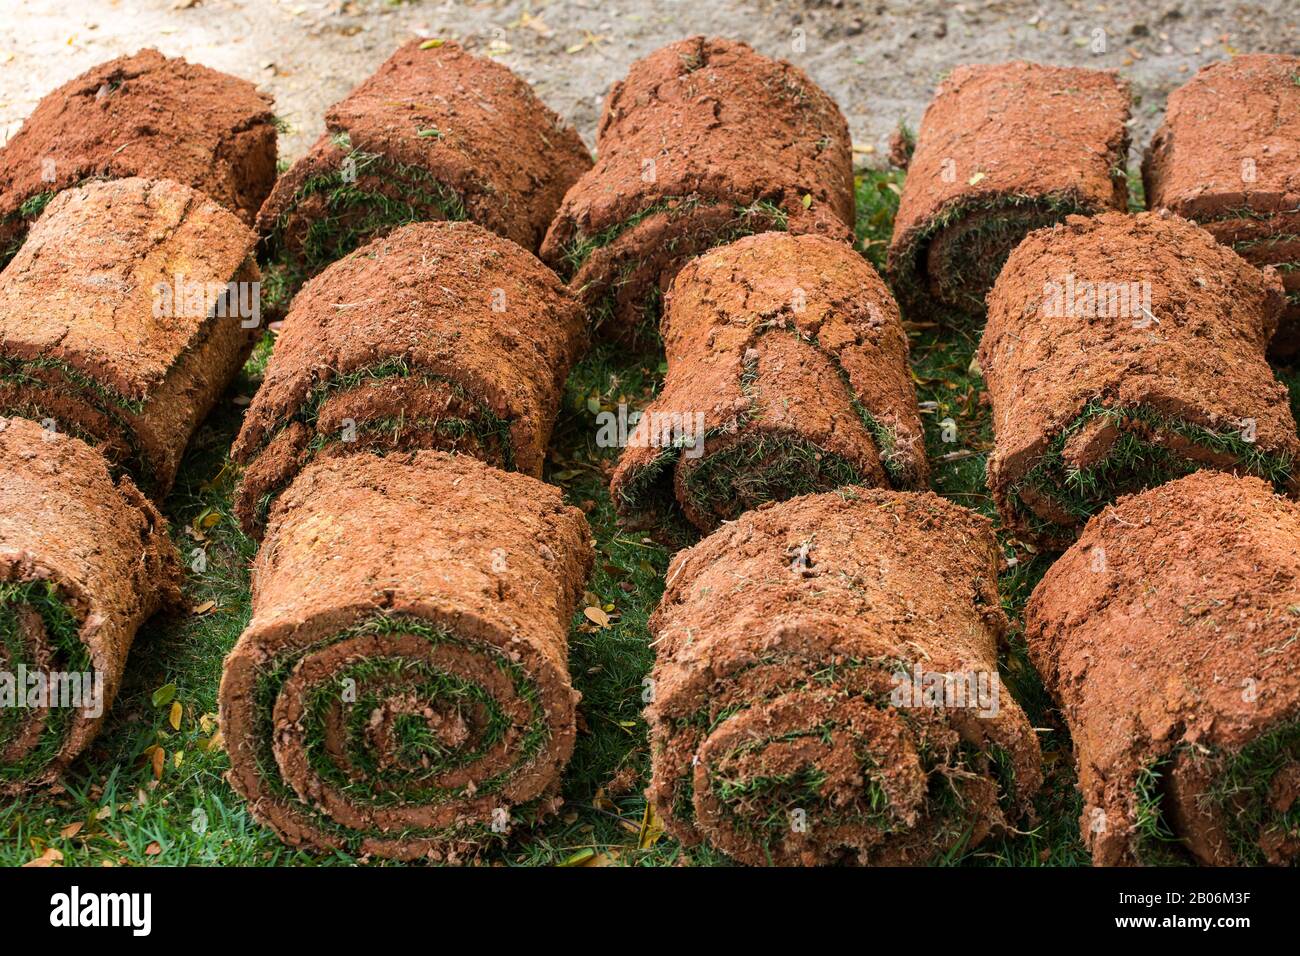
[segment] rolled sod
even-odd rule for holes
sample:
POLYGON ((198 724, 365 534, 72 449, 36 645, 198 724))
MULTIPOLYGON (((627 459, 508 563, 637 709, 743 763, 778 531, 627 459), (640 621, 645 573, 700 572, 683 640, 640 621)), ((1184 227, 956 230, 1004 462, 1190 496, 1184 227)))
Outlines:
POLYGON ((988 461, 988 483, 1004 525, 1024 540, 1056 548, 1066 547, 1088 517, 1117 497, 1205 468, 1261 476, 1283 490, 1295 489, 1299 444, 1285 386, 1276 380, 1264 356, 1284 299, 1278 274, 1255 268, 1193 223, 1165 212, 1070 217, 1062 224, 1033 233, 1012 253, 992 292, 978 357, 991 401, 995 446, 988 461))
POLYGON ((523 248, 473 223, 428 222, 408 225, 335 263, 304 287, 284 320, 262 383, 247 413, 231 454, 246 468, 235 498, 235 513, 249 534, 259 534, 273 501, 307 463, 319 457, 428 448, 467 453, 496 466, 540 477, 547 444, 569 370, 585 341, 585 317, 554 274, 523 248))
POLYGON ((59 191, 94 180, 138 177, 175 180, 201 191, 251 225, 276 178, 277 143, 271 98, 243 79, 147 49, 101 64, 48 94, 0 153, 0 266, 14 254, 31 224, 59 191))
POLYGON ((907 171, 887 261, 892 286, 906 312, 922 315, 937 310, 982 317, 985 297, 1011 251, 1027 233, 1072 214, 1126 208, 1129 95, 1128 84, 1114 72, 1047 66, 1020 61, 1001 64, 958 67, 941 83, 925 113, 907 171))
POLYGON ((194 189, 170 181, 127 178, 67 189, 55 198, 11 263, 0 274, 0 413, 56 422, 59 430, 74 434, 100 449, 114 466, 126 467, 145 492, 160 499, 170 487, 188 439, 242 366, 260 332, 259 273, 253 255, 257 237, 234 214, 194 189))
POLYGON ((657 330, 659 300, 679 268, 696 254, 744 235, 776 229, 851 240, 854 214, 851 144, 846 121, 835 103, 796 66, 762 56, 741 42, 697 36, 669 45, 634 63, 626 79, 616 84, 607 98, 598 131, 597 163, 568 193, 544 241, 540 255, 580 293, 595 322, 619 338, 657 330))
POLYGON ((635 525, 661 525, 665 510, 678 507, 693 524, 705 532, 761 503, 851 484, 906 488, 924 487, 928 473, 915 390, 907 365, 908 345, 896 303, 875 271, 849 244, 821 236, 768 232, 716 248, 692 261, 678 273, 667 299, 662 325, 668 366, 664 387, 638 420, 611 483, 611 494, 622 516, 635 525))
POLYGON ((326 134, 277 181, 257 220, 287 293, 331 262, 400 225, 422 220, 471 220, 535 252, 566 190, 593 164, 578 134, 536 96, 528 83, 497 62, 469 54, 454 42, 414 40, 402 45, 377 71, 325 114, 326 134))
POLYGON ((1292 864, 1300 855, 1300 658, 1295 639, 1300 598, 1300 507, 1257 479, 1204 471, 1120 500, 1090 520, 1079 540, 1051 566, 1026 607, 1026 631, 1031 659, 1061 707, 1073 738, 1084 805, 1080 823, 1084 840, 1098 865, 1151 864, 1190 858, 1205 865, 1292 864))
POLYGON ((559 777, 574 747, 576 700, 567 668, 567 632, 594 558, 591 535, 581 511, 564 505, 559 490, 528 477, 498 470, 465 456, 427 451, 384 457, 362 454, 312 463, 278 501, 253 570, 253 618, 224 664, 219 715, 232 766, 229 781, 249 802, 252 813, 288 843, 403 859, 426 857, 453 860, 556 806, 559 777))
POLYGON ((1273 341, 1274 351, 1290 356, 1300 349, 1300 56, 1275 54, 1241 55, 1203 67, 1189 82, 1169 95, 1164 122, 1155 134, 1144 159, 1143 178, 1149 207, 1167 209, 1196 221, 1255 265, 1275 265, 1282 274, 1290 303, 1273 341))
POLYGON ((997 590, 999 551, 990 521, 933 494, 850 488, 759 507, 673 558, 665 594, 650 623, 656 652, 650 708, 652 779, 646 795, 670 832, 688 846, 704 842, 749 864, 910 864, 936 861, 980 843, 990 832, 1021 817, 1042 779, 1038 741, 1022 710, 997 680, 997 642, 1006 625, 997 590))
POLYGON ((0 793, 10 794, 26 786, 50 783, 94 740, 120 686, 127 656, 138 627, 159 609, 179 602, 179 566, 163 519, 127 476, 113 479, 102 456, 81 441, 24 419, 0 417, 0 793))

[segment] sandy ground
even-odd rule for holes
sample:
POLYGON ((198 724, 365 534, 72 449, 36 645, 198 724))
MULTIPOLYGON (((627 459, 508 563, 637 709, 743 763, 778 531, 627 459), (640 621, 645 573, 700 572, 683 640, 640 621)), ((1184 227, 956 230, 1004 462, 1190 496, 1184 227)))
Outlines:
POLYGON ((933 0, 502 0, 478 3, 417 0, 0 0, 0 143, 10 137, 43 94, 100 61, 149 45, 245 77, 273 94, 291 132, 280 140, 282 157, 297 158, 323 129, 322 112, 370 72, 405 37, 414 34, 455 38, 504 62, 528 79, 547 102, 572 121, 591 144, 602 96, 633 60, 665 43, 697 32, 744 39, 761 51, 799 63, 838 100, 849 119, 861 163, 883 164, 889 135, 902 119, 916 127, 937 79, 958 63, 1018 59, 1119 69, 1134 84, 1134 151, 1149 141, 1167 93, 1203 64, 1241 51, 1300 52, 1300 4, 1292 0, 1170 0, 1104 3, 979 0, 955 4, 933 0))

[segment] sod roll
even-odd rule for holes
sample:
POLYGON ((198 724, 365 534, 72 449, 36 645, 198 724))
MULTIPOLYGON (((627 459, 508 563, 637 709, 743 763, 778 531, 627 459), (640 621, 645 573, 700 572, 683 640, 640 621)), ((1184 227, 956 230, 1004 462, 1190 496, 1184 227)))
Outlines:
POLYGON ((1037 738, 1019 706, 998 682, 996 645, 1006 625, 997 592, 998 548, 990 521, 932 494, 857 488, 803 497, 753 510, 673 558, 662 602, 650 621, 656 653, 649 718, 653 778, 647 796, 671 833, 689 846, 703 841, 746 864, 905 864, 935 861, 980 843, 990 832, 1020 817, 1042 780, 1037 738))
POLYGON ((1284 299, 1278 274, 1255 268, 1193 223, 1168 213, 1076 217, 1031 235, 1013 252, 989 297, 989 316, 978 355, 991 402, 995 447, 988 461, 988 482, 1004 525, 1024 540, 1065 548, 1086 519, 1115 497, 1205 468, 1258 475, 1289 491, 1296 486, 1295 460, 1300 448, 1285 386, 1276 380, 1264 356, 1284 299))
POLYGON ((258 224, 286 293, 342 255, 401 224, 423 220, 471 220, 535 252, 566 190, 591 166, 591 159, 579 136, 535 95, 528 83, 497 62, 469 54, 454 42, 414 40, 402 45, 376 72, 325 114, 326 131, 310 151, 280 178, 258 217, 258 224))
POLYGON ((1300 594, 1300 508, 1258 479, 1200 472, 1121 500, 1092 519, 1077 542, 1051 566, 1027 605, 1026 633, 1033 662, 1062 709, 1073 738, 1084 805, 1080 822, 1084 840, 1098 865, 1147 864, 1192 860, 1207 865, 1293 864, 1300 854, 1300 653, 1295 640, 1300 594))
POLYGON ((376 240, 325 270, 302 290, 283 323, 262 384, 247 413, 231 454, 246 468, 235 498, 235 512, 249 534, 258 534, 275 499, 305 465, 318 457, 427 448, 465 452, 497 466, 539 476, 567 374, 586 338, 581 310, 551 271, 521 247, 472 223, 414 223, 376 240))
POLYGON ((851 484, 906 488, 925 486, 928 472, 917 402, 907 363, 908 344, 894 299, 870 265, 849 244, 819 236, 771 232, 741 239, 700 256, 680 270, 668 296, 662 325, 668 366, 664 387, 628 435, 626 449, 611 481, 611 494, 622 516, 634 525, 661 526, 665 511, 675 507, 705 533, 761 503, 851 484))
POLYGON ((120 686, 129 650, 140 625, 161 607, 179 602, 179 567, 163 519, 126 476, 114 480, 101 456, 82 442, 24 419, 0 417, 0 794, 53 781, 94 740, 120 686))
POLYGON ((933 311, 982 316, 984 300, 1008 255, 1028 232, 1063 219, 1067 214, 1126 208, 1129 95, 1127 83, 1113 72, 1048 66, 1018 61, 999 65, 959 66, 942 82, 925 113, 909 164, 886 263, 892 286, 906 312, 924 316, 933 311))
POLYGON ((576 699, 567 669, 567 632, 594 557, 590 534, 581 512, 564 505, 559 491, 532 478, 491 468, 469 457, 426 451, 382 458, 364 454, 315 462, 278 501, 253 571, 253 619, 225 662, 220 692, 220 720, 232 764, 230 779, 257 817, 288 843, 403 859, 426 857, 453 860, 556 806, 559 776, 574 747, 576 699))
POLYGON ((634 63, 625 79, 616 84, 606 100, 599 127, 596 165, 568 192, 542 246, 541 257, 578 290, 594 321, 617 337, 634 337, 657 330, 660 298, 679 268, 696 254, 744 235, 776 229, 851 240, 854 217, 851 145, 846 121, 835 103, 796 66, 759 55, 742 42, 697 36, 669 45, 634 63))
POLYGON ((202 191, 251 226, 276 177, 276 131, 271 98, 246 81, 179 58, 167 58, 152 48, 102 63, 45 96, 11 140, 0 149, 0 266, 15 252, 31 224, 57 192, 92 180, 140 177, 178 181, 202 191))
POLYGON ((257 238, 233 214, 195 190, 173 182, 130 178, 92 184, 62 192, 35 226, 17 256, 0 275, 0 413, 47 421, 99 448, 114 466, 125 467, 144 491, 160 499, 171 485, 188 439, 243 365, 260 331, 259 272, 252 255, 257 238))
POLYGON ((1282 274, 1289 302, 1272 344, 1275 351, 1289 356, 1300 349, 1300 81, 1300 55, 1248 54, 1205 66, 1187 83, 1170 94, 1163 123, 1154 136, 1143 162, 1143 179, 1150 208, 1167 208, 1200 224, 1255 265, 1275 265, 1282 274))

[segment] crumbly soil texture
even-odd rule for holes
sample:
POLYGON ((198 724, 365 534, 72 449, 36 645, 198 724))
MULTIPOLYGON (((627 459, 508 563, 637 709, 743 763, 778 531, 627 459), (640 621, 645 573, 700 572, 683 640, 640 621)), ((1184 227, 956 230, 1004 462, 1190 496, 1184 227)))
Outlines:
POLYGON ((1027 541, 1058 548, 1068 545, 1087 518, 1116 497, 1206 468, 1261 476, 1283 490, 1294 490, 1300 445, 1285 386, 1276 379, 1264 356, 1284 300, 1279 275, 1253 267, 1197 225, 1167 212, 1070 217, 1062 224, 1032 233, 1013 253, 989 297, 989 313, 978 356, 992 407, 995 447, 988 461, 988 482, 1005 528, 1027 541))
POLYGON ((1276 354, 1292 358, 1300 348, 1300 56, 1276 54, 1249 54, 1209 65, 1169 96, 1164 121, 1153 138, 1143 163, 1143 180, 1150 208, 1166 208, 1200 223, 1217 238, 1256 265, 1274 265, 1281 272, 1289 304, 1271 344, 1276 354))
POLYGON ((761 56, 742 42, 697 36, 671 44, 636 62, 606 98, 598 132, 596 165, 568 192, 542 246, 541 257, 568 281, 606 333, 625 340, 654 339, 661 299, 678 270, 695 255, 744 235, 775 229, 851 240, 854 210, 851 146, 846 121, 834 102, 795 65, 761 56))
POLYGON ((823 236, 769 232, 738 240, 695 259, 678 273, 667 298, 662 323, 668 370, 661 393, 641 414, 611 482, 611 495, 629 525, 663 530, 668 511, 679 509, 692 524, 706 533, 759 504, 851 484, 906 488, 925 487, 928 471, 914 385, 909 374, 907 338, 895 302, 876 272, 851 245, 823 236))
POLYGON ((1295 639, 1300 611, 1300 508, 1260 480, 1204 471, 1121 500, 1091 520, 1077 543, 1051 566, 1027 606, 1026 627, 1032 661, 1061 706, 1073 738, 1084 805, 1080 830, 1098 865, 1151 864, 1192 860, 1205 865, 1290 864, 1300 857, 1300 654, 1295 639))
POLYGON ((314 459, 425 448, 466 453, 499 467, 539 477, 568 372, 585 343, 585 321, 580 308, 552 272, 523 248, 471 222, 427 222, 408 225, 357 250, 310 281, 295 299, 276 340, 263 383, 253 400, 231 454, 245 468, 235 501, 235 513, 248 533, 258 535, 274 502, 301 469, 314 459))
POLYGON ((255 235, 234 214, 194 189, 171 181, 125 178, 68 189, 56 196, 0 279, 0 412, 49 422, 97 447, 115 467, 125 468, 149 495, 160 499, 170 487, 189 438, 245 362, 257 337, 255 235))
POLYGON ((428 220, 471 220, 535 252, 567 189, 593 164, 579 135, 538 98, 526 82, 497 62, 470 54, 454 42, 413 40, 404 43, 376 72, 326 113, 326 133, 277 183, 258 217, 258 230, 265 238, 284 301, 301 283, 341 256, 405 223, 428 220))
POLYGON ((139 625, 162 607, 179 603, 179 566, 162 517, 127 477, 113 478, 101 456, 81 441, 24 419, 0 417, 0 460, 5 464, 0 489, 0 670, 10 682, 0 714, 0 794, 55 781, 67 765, 93 742, 120 686, 128 654, 139 625))
POLYGON ((905 162, 907 172, 887 259, 891 283, 910 318, 927 319, 935 312, 980 317, 985 311, 985 297, 1011 251, 1029 231, 1059 221, 1069 214, 1127 208, 1128 84, 1114 72, 1016 62, 957 67, 940 85, 926 111, 914 146, 905 162))
POLYGON ((577 698, 568 673, 567 632, 594 559, 590 532, 581 511, 563 504, 560 491, 529 477, 492 468, 467 456, 423 451, 384 457, 362 454, 312 463, 278 501, 253 571, 253 618, 225 663, 220 692, 220 720, 231 761, 230 781, 256 816, 288 843, 408 860, 426 857, 451 862, 501 840, 515 827, 547 815, 558 803, 559 777, 573 750, 577 698))
POLYGON ((175 180, 203 192, 251 226, 276 177, 277 143, 271 98, 246 81, 179 58, 167 58, 152 48, 102 63, 47 95, 8 143, 0 149, 0 266, 14 254, 31 224, 57 193, 90 180, 138 177, 175 180))
POLYGON ((921 691, 934 678, 997 682, 997 642, 1006 625, 997 590, 999 553, 990 521, 931 493, 851 488, 760 506, 673 558, 663 599, 650 624, 656 648, 650 721, 653 776, 647 796, 671 833, 688 846, 704 842, 747 864, 920 864, 980 843, 991 832, 1020 818, 1042 780, 1038 742, 1020 706, 1004 691, 962 697, 921 691))

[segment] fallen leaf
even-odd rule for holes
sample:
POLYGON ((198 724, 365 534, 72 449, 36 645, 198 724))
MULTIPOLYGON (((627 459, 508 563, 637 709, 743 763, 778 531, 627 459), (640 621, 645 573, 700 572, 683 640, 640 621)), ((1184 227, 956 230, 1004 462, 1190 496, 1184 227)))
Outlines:
POLYGON ((215 601, 210 600, 192 608, 192 613, 196 616, 202 616, 214 610, 217 606, 215 601))
POLYGON ((65 839, 70 838, 78 834, 84 826, 84 822, 78 821, 63 827, 60 831, 60 836, 65 839))
POLYGON ((419 49, 424 50, 438 48, 444 45, 445 40, 438 38, 432 38, 421 43, 419 49))
POLYGON ((599 607, 589 606, 584 609, 583 614, 589 620, 602 628, 609 628, 610 622, 608 614, 599 607))
POLYGON ((183 705, 178 701, 173 701, 169 716, 169 722, 173 730, 179 731, 183 716, 183 705))
POLYGON ((151 699, 154 707, 162 707, 168 705, 174 699, 177 689, 175 683, 168 683, 154 691, 151 699))
POLYGON ((149 843, 145 850, 145 855, 150 856, 157 856, 162 853, 162 849, 160 845, 157 841, 154 841, 149 843))

